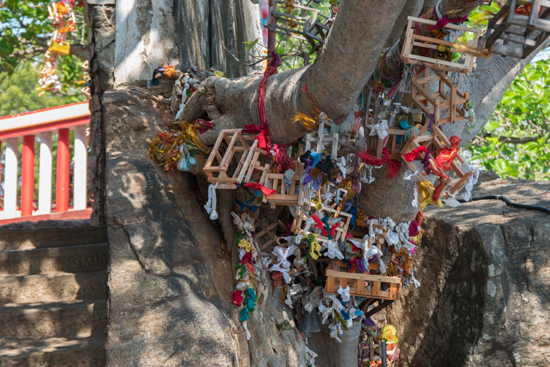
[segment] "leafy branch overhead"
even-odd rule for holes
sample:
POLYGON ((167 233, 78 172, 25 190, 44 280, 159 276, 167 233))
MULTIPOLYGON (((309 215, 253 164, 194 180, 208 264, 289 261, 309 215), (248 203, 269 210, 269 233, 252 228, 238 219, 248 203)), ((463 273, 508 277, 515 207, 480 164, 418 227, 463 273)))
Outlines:
POLYGON ((547 87, 550 83, 550 60, 545 60, 528 65, 514 81, 504 96, 493 116, 483 129, 482 134, 475 139, 469 148, 472 153, 472 160, 478 160, 486 170, 494 171, 504 177, 522 178, 535 180, 550 179, 550 120, 550 91, 547 87))
MULTIPOLYGON (((0 79, 4 79, 13 73, 25 63, 30 63, 37 68, 49 46, 54 27, 48 17, 48 1, 26 0, 4 0, 0 5, 0 79)), ((87 41, 88 37, 88 27, 83 7, 75 7, 76 24, 75 30, 67 35, 67 41, 71 46, 71 55, 61 57, 58 67, 61 71, 60 80, 64 82, 66 86, 64 93, 79 93, 73 85, 82 79, 82 62, 88 59, 87 41)))

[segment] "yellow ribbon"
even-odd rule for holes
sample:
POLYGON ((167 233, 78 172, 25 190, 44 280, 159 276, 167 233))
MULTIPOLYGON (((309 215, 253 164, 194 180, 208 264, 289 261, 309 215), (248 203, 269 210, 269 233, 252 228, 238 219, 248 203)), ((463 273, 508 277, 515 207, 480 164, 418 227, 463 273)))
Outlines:
POLYGON ((417 181, 418 192, 419 210, 423 210, 428 205, 432 204, 436 204, 439 208, 443 208, 443 204, 440 198, 436 201, 434 201, 433 196, 435 189, 430 181, 417 181))
POLYGON ((317 260, 321 255, 320 250, 321 252, 321 246, 318 241, 317 234, 309 234, 307 238, 311 240, 311 244, 309 253, 311 257, 315 260, 317 260))
POLYGON ((238 244, 239 247, 243 248, 248 252, 252 251, 254 248, 249 241, 245 239, 241 239, 241 240, 238 244))

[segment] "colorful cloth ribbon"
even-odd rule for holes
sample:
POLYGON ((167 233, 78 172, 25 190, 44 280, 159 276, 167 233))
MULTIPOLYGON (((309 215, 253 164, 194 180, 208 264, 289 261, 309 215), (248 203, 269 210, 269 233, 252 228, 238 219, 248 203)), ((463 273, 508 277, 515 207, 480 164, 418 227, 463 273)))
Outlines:
POLYGON ((436 5, 434 9, 434 14, 437 20, 437 22, 434 26, 429 28, 429 30, 432 30, 437 28, 442 29, 449 23, 460 23, 464 21, 468 18, 468 14, 464 17, 456 19, 449 19, 445 16, 442 15, 439 10, 439 5, 441 1, 439 1, 436 5))
POLYGON ((419 157, 421 153, 425 154, 427 153, 427 149, 425 146, 421 146, 419 147, 414 149, 409 153, 403 154, 403 158, 408 162, 412 162, 413 161, 418 157, 419 157))
POLYGON ((436 158, 436 161, 443 170, 448 171, 452 169, 452 164, 454 160, 458 154, 458 146, 462 139, 458 138, 457 136, 453 135, 450 139, 451 144, 451 148, 443 148, 439 154, 436 158))
POLYGON ((258 183, 251 182, 249 183, 245 183, 243 187, 251 189, 255 191, 260 191, 267 196, 269 196, 274 193, 275 193, 275 190, 269 189, 258 183))
POLYGON ((401 168, 401 162, 397 160, 393 159, 389 159, 389 149, 384 147, 383 150, 383 158, 379 159, 373 156, 366 152, 362 152, 358 153, 359 158, 368 165, 375 166, 380 166, 386 163, 388 164, 387 168, 388 172, 388 177, 392 178, 397 175, 401 168))
POLYGON ((265 105, 266 87, 267 81, 270 76, 278 73, 277 69, 282 63, 279 55, 274 51, 272 51, 272 59, 270 64, 264 72, 264 76, 260 84, 258 91, 258 107, 260 118, 260 125, 250 124, 244 126, 243 133, 258 134, 256 138, 258 141, 258 148, 266 150, 270 150, 272 144, 269 133, 269 128, 265 112, 265 105))

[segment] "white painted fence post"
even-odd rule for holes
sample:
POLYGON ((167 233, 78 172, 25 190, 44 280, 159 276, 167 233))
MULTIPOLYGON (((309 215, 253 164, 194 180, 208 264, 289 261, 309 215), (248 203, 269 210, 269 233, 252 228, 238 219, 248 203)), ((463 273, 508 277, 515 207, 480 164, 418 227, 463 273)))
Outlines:
POLYGON ((40 147, 39 170, 39 181, 38 210, 38 214, 51 214, 52 192, 52 132, 42 132, 40 138, 40 147))
POLYGON ((87 203, 87 144, 86 133, 87 125, 80 125, 75 127, 74 142, 74 197, 73 202, 74 210, 82 210, 86 209, 87 203))
POLYGON ((19 138, 11 138, 6 141, 5 169, 4 192, 4 219, 15 218, 16 216, 17 205, 18 169, 18 156, 17 158, 19 138))

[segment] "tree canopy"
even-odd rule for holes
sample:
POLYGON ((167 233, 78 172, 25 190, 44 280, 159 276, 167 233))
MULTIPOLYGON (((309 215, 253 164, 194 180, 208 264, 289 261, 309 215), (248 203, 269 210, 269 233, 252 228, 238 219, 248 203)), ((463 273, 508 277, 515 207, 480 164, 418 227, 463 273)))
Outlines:
MULTIPOLYGON (((15 0, 4 0, 0 5, 0 78, 3 94, 9 91, 17 94, 16 89, 23 91, 27 94, 26 101, 34 95, 31 80, 31 73, 36 76, 35 80, 36 84, 40 74, 41 64, 45 53, 48 49, 54 28, 49 18, 48 7, 49 2, 32 0, 25 1, 15 0)), ((80 92, 84 78, 84 72, 82 66, 88 58, 87 40, 88 34, 88 27, 83 7, 78 4, 75 8, 76 23, 75 30, 67 36, 67 41, 71 46, 71 55, 61 56, 57 69, 57 73, 63 86, 61 94, 52 100, 29 104, 25 111, 51 106, 54 100, 62 104, 84 100, 80 92)), ((24 99, 17 98, 13 100, 5 96, 4 101, 14 102, 2 107, 2 115, 15 111, 22 112, 21 107, 24 99)), ((33 88, 39 87, 37 83, 33 88)))
POLYGON ((535 63, 529 64, 513 82, 507 91, 490 120, 468 148, 472 154, 471 160, 479 162, 486 170, 495 172, 503 177, 509 177, 535 180, 550 179, 550 103, 550 88, 550 60, 542 60, 535 63))

